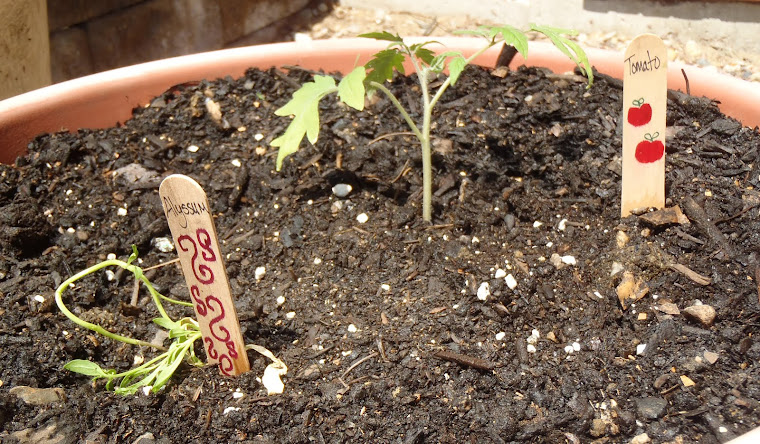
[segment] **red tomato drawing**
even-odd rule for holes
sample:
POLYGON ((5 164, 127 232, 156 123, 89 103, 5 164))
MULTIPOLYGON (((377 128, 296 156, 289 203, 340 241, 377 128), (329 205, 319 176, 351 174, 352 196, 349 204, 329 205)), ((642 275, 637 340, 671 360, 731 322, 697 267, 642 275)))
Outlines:
POLYGON ((655 139, 659 136, 659 132, 652 135, 648 133, 645 136, 645 140, 638 143, 635 152, 635 158, 641 163, 652 163, 658 161, 663 157, 665 148, 663 142, 655 139))
POLYGON ((633 101, 633 105, 628 111, 628 122, 632 125, 637 127, 645 125, 651 121, 652 113, 651 105, 645 102, 644 97, 633 101))

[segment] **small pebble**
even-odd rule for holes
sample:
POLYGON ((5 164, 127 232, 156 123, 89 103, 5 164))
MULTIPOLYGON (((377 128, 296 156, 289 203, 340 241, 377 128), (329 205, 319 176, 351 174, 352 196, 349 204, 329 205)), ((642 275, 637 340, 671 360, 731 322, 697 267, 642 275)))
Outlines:
POLYGON ((685 388, 686 387, 690 387, 695 385, 695 382, 685 375, 681 375, 680 377, 681 381, 685 388))
POLYGON ((340 183, 332 187, 332 191, 335 196, 340 198, 344 198, 350 194, 352 190, 352 186, 349 184, 344 184, 340 183))
POLYGON ((697 322, 704 327, 708 327, 712 326, 716 317, 716 311, 711 305, 693 305, 682 310, 682 314, 688 319, 694 322, 697 322))
POLYGON ((705 360, 711 365, 716 363, 719 357, 718 353, 711 352, 709 351, 705 351, 703 355, 705 360))
POLYGON ((647 444, 651 443, 651 439, 646 432, 633 437, 629 444, 647 444))

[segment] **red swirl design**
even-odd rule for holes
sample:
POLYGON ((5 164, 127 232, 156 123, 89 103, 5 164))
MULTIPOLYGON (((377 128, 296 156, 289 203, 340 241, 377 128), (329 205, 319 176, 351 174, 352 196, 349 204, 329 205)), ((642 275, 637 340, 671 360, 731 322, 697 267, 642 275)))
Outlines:
MULTIPOLYGON (((210 284, 214 282, 214 275, 212 269, 208 266, 204 264, 197 265, 198 251, 195 241, 188 235, 183 235, 178 237, 177 242, 180 249, 185 253, 191 250, 185 245, 189 242, 192 247, 192 257, 191 264, 195 278, 202 284, 210 284)), ((201 247, 205 250, 202 255, 204 259, 208 260, 207 258, 208 254, 205 246, 206 239, 201 239, 200 234, 201 230, 208 237, 208 231, 201 229, 199 229, 197 234, 201 243, 201 247)), ((209 251, 211 251, 211 256, 215 261, 215 255, 209 246, 209 251)), ((210 239, 208 239, 208 243, 210 243, 210 239)))

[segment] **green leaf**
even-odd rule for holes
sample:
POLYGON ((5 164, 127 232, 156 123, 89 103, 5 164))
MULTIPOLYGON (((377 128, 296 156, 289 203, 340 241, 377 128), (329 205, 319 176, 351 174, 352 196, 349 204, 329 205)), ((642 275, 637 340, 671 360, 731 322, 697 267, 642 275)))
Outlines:
POLYGON ((414 44, 409 47, 409 52, 421 60, 426 64, 430 65, 434 58, 435 54, 433 51, 424 46, 435 43, 440 44, 440 42, 434 41, 426 41, 426 42, 414 44))
POLYGON ((177 323, 168 319, 161 317, 159 318, 154 318, 152 321, 159 326, 167 330, 171 330, 177 327, 177 323))
POLYGON ((474 30, 457 30, 453 31, 453 34, 466 35, 472 35, 482 37, 491 40, 495 34, 491 33, 490 29, 484 26, 481 26, 474 30))
POLYGON ((371 60, 365 64, 366 69, 371 70, 367 75, 365 80, 368 82, 374 81, 378 83, 383 83, 387 80, 392 80, 394 69, 403 75, 405 73, 403 65, 405 58, 404 54, 397 49, 386 49, 375 54, 371 60))
POLYGON ((377 40, 381 40, 395 42, 403 42, 403 40, 398 34, 394 35, 387 31, 383 31, 381 32, 374 32, 359 34, 359 37, 376 39, 377 40))
POLYGON ((460 75, 464 69, 467 65, 466 59, 460 55, 451 59, 448 66, 449 70, 450 82, 452 86, 456 83, 460 75))
POLYGON ((430 70, 438 73, 443 72, 444 64, 447 58, 452 57, 458 57, 456 56, 462 57, 462 53, 455 51, 446 51, 435 56, 430 64, 430 70))
POLYGON ((524 58, 528 58, 528 42, 527 37, 523 31, 509 25, 505 25, 492 28, 492 30, 501 35, 505 43, 514 47, 524 58))
POLYGON ((161 366, 159 371, 153 384, 152 392, 158 391, 162 387, 163 387, 176 371, 179 366, 182 362, 182 357, 184 353, 174 357, 173 360, 167 359, 164 365, 161 366))
POLYGON ((138 258, 138 253, 137 246, 134 244, 132 244, 132 253, 127 260, 127 264, 130 264, 138 258))
POLYGON ((366 76, 366 69, 362 66, 358 66, 341 80, 338 85, 338 93, 340 100, 355 109, 361 111, 364 107, 365 90, 364 83, 366 76))
POLYGON ((73 360, 64 365, 64 369, 81 374, 98 378, 107 376, 107 373, 97 364, 91 361, 85 360, 73 360))
POLYGON ((577 35, 577 31, 573 30, 558 28, 542 25, 531 24, 530 29, 541 33, 548 37, 556 47, 568 57, 575 62, 583 74, 587 76, 588 80, 588 88, 593 84, 593 71, 585 51, 575 42, 564 36, 567 35, 577 35))
POLYGON ((293 119, 283 135, 272 141, 271 145, 279 148, 276 165, 277 171, 281 169, 282 161, 285 157, 297 151, 305 134, 311 143, 315 143, 319 133, 319 113, 318 104, 321 99, 328 94, 338 90, 332 77, 316 75, 313 82, 306 83, 298 90, 294 92, 291 100, 282 107, 275 111, 276 115, 281 116, 294 115, 293 119))

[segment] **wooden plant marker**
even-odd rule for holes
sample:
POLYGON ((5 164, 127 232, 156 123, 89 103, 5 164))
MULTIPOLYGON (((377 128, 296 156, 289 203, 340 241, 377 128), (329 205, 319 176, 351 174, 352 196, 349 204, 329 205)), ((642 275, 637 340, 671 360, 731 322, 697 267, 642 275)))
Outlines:
POLYGON ((206 194, 197 182, 187 176, 176 174, 165 177, 159 188, 160 196, 194 306, 195 313, 201 330, 204 346, 209 363, 219 363, 221 373, 225 375, 238 375, 248 371, 250 367, 236 312, 231 295, 229 284, 206 194))
POLYGON ((624 58, 623 107, 623 144, 621 217, 626 217, 635 209, 654 207, 660 209, 665 206, 665 150, 667 87, 667 52, 664 44, 659 37, 651 34, 644 34, 635 38, 626 50, 624 58))

